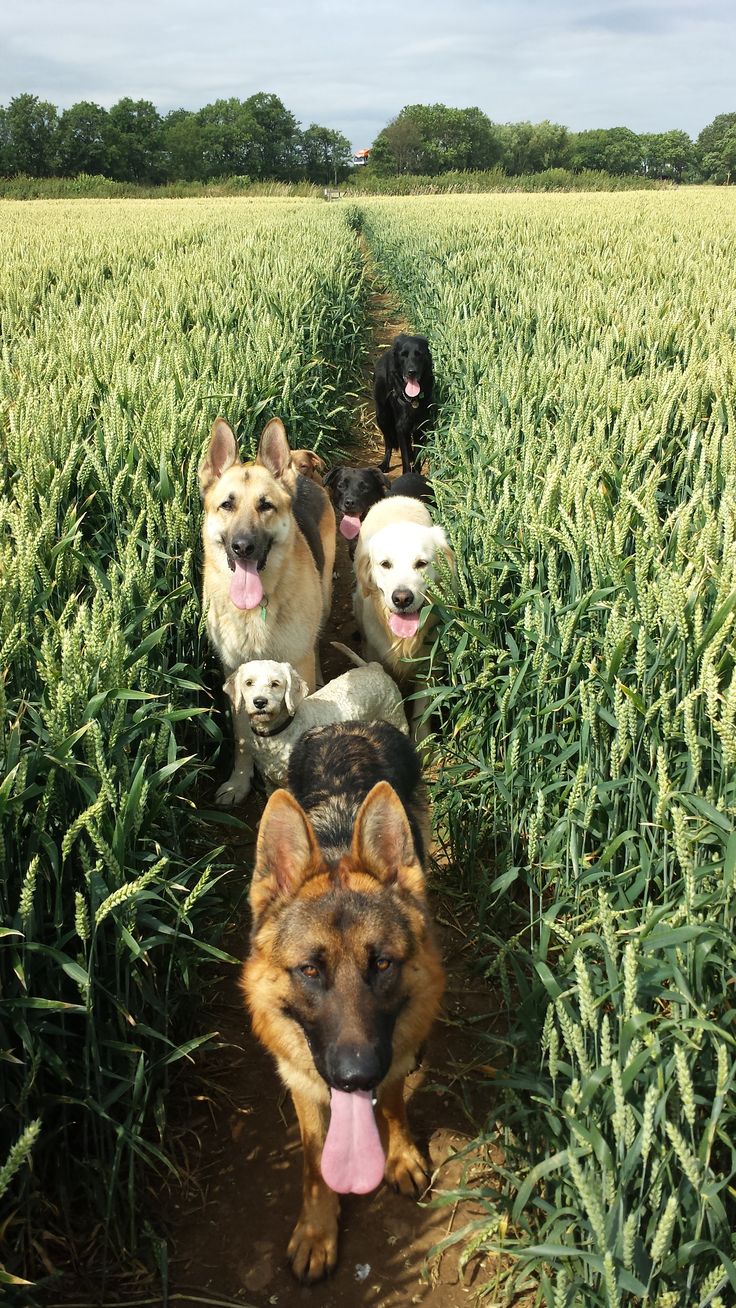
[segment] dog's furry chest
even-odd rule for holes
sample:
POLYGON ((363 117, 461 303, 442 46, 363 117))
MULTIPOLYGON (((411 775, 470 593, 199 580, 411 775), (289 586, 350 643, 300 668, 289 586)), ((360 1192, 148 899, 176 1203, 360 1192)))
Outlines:
POLYGON ((239 610, 227 596, 205 593, 205 601, 208 605, 207 630, 226 675, 230 675, 241 663, 256 659, 272 659, 296 664, 311 652, 316 632, 307 628, 302 615, 295 611, 290 613, 271 605, 246 611, 239 610))

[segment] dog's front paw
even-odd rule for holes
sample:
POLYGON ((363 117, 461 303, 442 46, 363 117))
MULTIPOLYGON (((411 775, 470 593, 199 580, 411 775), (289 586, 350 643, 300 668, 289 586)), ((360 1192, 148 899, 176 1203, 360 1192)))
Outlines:
POLYGON ((249 777, 233 773, 228 780, 219 786, 215 796, 215 802, 218 806, 231 807, 243 801, 249 793, 251 788, 251 781, 249 777))
POLYGON ((295 1228, 288 1246, 288 1256, 294 1275, 303 1283, 310 1284, 322 1279, 331 1273, 336 1265, 338 1229, 336 1221, 323 1228, 310 1221, 300 1219, 295 1228))
POLYGON ((415 1144, 407 1139, 401 1141, 393 1151, 389 1152, 386 1162, 385 1179, 394 1189, 405 1195, 413 1195, 422 1194, 429 1186, 430 1180, 425 1161, 415 1144))

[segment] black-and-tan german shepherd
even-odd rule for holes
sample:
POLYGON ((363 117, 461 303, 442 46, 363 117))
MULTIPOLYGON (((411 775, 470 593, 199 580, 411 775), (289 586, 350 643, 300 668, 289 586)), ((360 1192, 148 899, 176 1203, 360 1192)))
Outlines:
POLYGON ((251 952, 243 970, 243 986, 255 1033, 273 1055, 296 1106, 304 1152, 303 1205, 287 1250, 295 1275, 304 1282, 314 1282, 333 1270, 337 1255, 339 1193, 368 1193, 384 1179, 406 1194, 422 1192, 429 1183, 425 1163, 409 1133, 404 1102, 404 1079, 415 1066, 442 998, 444 974, 428 914, 422 865, 427 817, 418 756, 409 741, 392 725, 348 723, 305 733, 290 758, 288 791, 279 789, 270 798, 261 821, 250 898, 253 919, 251 952))
MULTIPOLYGON (((313 692, 318 679, 317 640, 330 609, 335 548, 335 514, 326 491, 291 467, 291 452, 283 424, 278 418, 269 422, 262 433, 255 462, 240 462, 236 438, 226 421, 219 417, 213 425, 209 444, 198 471, 204 510, 204 565, 203 600, 207 610, 207 629, 226 678, 243 662, 265 658, 291 663, 313 692)), ((218 804, 236 804, 248 794, 254 765, 248 749, 249 728, 235 716, 235 757, 232 775, 217 791, 218 804)))

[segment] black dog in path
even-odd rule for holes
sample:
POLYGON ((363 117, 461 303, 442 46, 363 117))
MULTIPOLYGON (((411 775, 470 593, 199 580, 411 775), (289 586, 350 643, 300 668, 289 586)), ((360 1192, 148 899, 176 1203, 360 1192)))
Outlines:
POLYGON ((427 338, 401 333, 376 362, 374 373, 374 392, 377 422, 384 438, 385 455, 380 467, 385 473, 390 467, 392 449, 397 449, 401 454, 403 474, 421 470, 421 448, 414 452, 414 444, 420 447, 431 415, 434 378, 432 360, 427 338))
POLYGON ((336 513, 340 533, 348 540, 350 556, 354 555, 362 520, 373 505, 388 495, 401 495, 420 499, 428 503, 435 503, 431 485, 423 475, 413 472, 399 477, 392 482, 376 467, 354 468, 338 465, 324 475, 324 485, 330 493, 336 513))

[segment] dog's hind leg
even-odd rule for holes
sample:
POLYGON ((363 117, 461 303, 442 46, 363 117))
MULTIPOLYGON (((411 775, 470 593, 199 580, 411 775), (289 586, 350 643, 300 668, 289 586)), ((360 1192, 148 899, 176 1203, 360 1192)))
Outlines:
POLYGON ((413 450, 411 429, 406 422, 397 422, 397 433, 398 445, 402 462, 402 474, 404 475, 414 470, 413 465, 413 450))
POLYGON ((391 414, 386 412, 377 402, 376 407, 376 422, 382 434, 384 445, 384 458, 378 466, 381 471, 385 473, 390 469, 392 451, 396 446, 393 418, 391 414))
POLYGON ((295 1276, 304 1283, 313 1283, 328 1275, 334 1268, 337 1258, 339 1198, 327 1185, 321 1175, 320 1164, 327 1126, 327 1110, 313 1100, 292 1090, 292 1095, 298 1117, 303 1148, 303 1197, 301 1211, 288 1246, 288 1256, 295 1276))
POLYGON ((424 1158, 412 1139, 408 1123, 404 1098, 404 1078, 400 1077, 380 1090, 376 1109, 379 1130, 386 1153, 385 1180, 401 1193, 409 1195, 423 1193, 428 1187, 430 1180, 424 1158))

